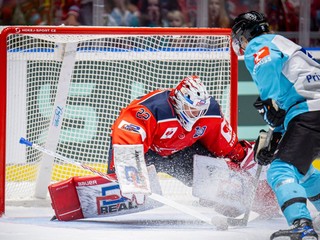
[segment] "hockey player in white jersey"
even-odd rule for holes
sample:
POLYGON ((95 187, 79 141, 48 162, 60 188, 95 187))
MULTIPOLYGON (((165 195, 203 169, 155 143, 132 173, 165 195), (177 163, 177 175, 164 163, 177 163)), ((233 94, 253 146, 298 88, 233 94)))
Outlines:
MULTIPOLYGON (((254 105, 267 123, 275 130, 269 148, 257 148, 255 154, 258 163, 262 165, 270 164, 267 175, 268 182, 275 193, 280 207, 288 223, 293 226, 287 230, 280 230, 272 234, 270 239, 315 240, 319 238, 314 229, 311 216, 306 203, 308 198, 318 211, 320 210, 320 171, 313 167, 312 162, 320 153, 320 65, 305 49, 291 41, 279 35, 273 34, 269 31, 269 25, 264 15, 253 10, 239 15, 235 20, 232 28, 233 36, 233 47, 238 55, 244 55, 244 61, 258 89, 260 96, 254 105)), ((265 134, 262 130, 257 140, 256 146, 261 146, 261 137, 265 134)))

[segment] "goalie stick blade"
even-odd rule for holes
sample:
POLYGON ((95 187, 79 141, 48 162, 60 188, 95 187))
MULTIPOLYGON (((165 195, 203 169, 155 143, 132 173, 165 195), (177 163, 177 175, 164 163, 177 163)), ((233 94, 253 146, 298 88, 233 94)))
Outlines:
POLYGON ((249 221, 250 222, 258 219, 260 215, 256 213, 252 212, 254 213, 251 212, 250 216, 252 216, 249 219, 249 215, 243 214, 245 215, 240 215, 243 217, 239 218, 233 218, 231 217, 227 218, 228 225, 231 226, 242 227, 246 227, 249 221))
POLYGON ((242 219, 228 218, 227 221, 228 226, 247 226, 247 221, 246 219, 242 219))
POLYGON ((211 219, 211 224, 215 226, 218 231, 227 231, 230 225, 228 223, 227 218, 220 216, 216 216, 211 219))
POLYGON ((147 197, 162 203, 190 216, 191 216, 211 225, 215 226, 217 230, 226 231, 228 228, 227 218, 223 216, 218 215, 214 216, 211 218, 193 209, 171 200, 162 196, 158 194, 153 193, 147 197))

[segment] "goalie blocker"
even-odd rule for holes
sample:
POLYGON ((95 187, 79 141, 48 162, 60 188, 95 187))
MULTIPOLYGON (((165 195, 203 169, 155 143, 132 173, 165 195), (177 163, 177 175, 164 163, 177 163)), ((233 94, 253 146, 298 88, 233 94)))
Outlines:
MULTIPOLYGON (((85 218, 101 217, 105 217, 126 214, 143 211, 161 206, 163 205, 149 198, 146 198, 144 194, 122 194, 118 183, 110 181, 105 178, 98 176, 87 176, 85 177, 73 177, 61 182, 50 185, 48 188, 56 218, 61 221, 67 221, 85 218)), ((161 194, 161 189, 153 166, 148 166, 148 172, 149 176, 152 175, 151 188, 153 192, 161 194)), ((110 174, 110 178, 116 178, 115 174, 110 174)))

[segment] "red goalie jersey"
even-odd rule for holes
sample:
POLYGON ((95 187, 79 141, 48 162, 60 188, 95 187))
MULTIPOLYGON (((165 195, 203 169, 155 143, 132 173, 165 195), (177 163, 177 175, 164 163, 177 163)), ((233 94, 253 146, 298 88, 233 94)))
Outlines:
MULTIPOLYGON (((156 90, 134 101, 128 106, 121 111, 120 115, 112 127, 112 144, 118 144, 122 145, 131 144, 143 144, 145 153, 150 149, 162 156, 169 156, 174 153, 186 148, 198 141, 209 151, 216 157, 225 157, 234 162, 239 162, 245 157, 246 153, 247 145, 240 142, 231 127, 222 114, 219 105, 214 98, 208 98, 208 109, 192 126, 191 130, 187 131, 182 125, 179 117, 170 97, 172 93, 173 89, 168 89, 164 90, 156 90)), ((114 170, 113 160, 111 160, 109 169, 114 170)))

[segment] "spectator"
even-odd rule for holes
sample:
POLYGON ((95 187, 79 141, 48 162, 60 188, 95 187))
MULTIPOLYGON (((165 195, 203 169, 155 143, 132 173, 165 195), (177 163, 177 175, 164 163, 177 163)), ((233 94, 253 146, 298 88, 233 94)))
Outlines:
POLYGON ((113 0, 114 4, 114 7, 111 12, 111 17, 116 21, 116 25, 121 26, 132 26, 136 27, 140 25, 139 22, 139 14, 140 16, 138 9, 133 9, 134 6, 131 4, 131 10, 135 12, 131 12, 129 9, 129 4, 130 2, 127 0, 113 0))
POLYGON ((1 7, 1 24, 4 25, 8 25, 17 24, 22 25, 20 24, 25 24, 25 20, 20 8, 19 6, 18 8, 14 0, 3 0, 1 7))
MULTIPOLYGON (((226 3, 229 16, 232 19, 236 18, 240 13, 245 12, 250 10, 248 9, 252 9, 252 7, 252 6, 256 7, 253 4, 253 1, 254 0, 226 0, 226 3)), ((254 2, 258 2, 259 1, 254 1, 254 2)), ((259 10, 257 9, 253 9, 254 10, 259 10)))
POLYGON ((127 6, 128 10, 135 16, 137 17, 139 21, 139 26, 140 24, 141 13, 140 10, 138 6, 139 0, 130 0, 127 6))
POLYGON ((298 31, 299 29, 299 5, 300 4, 295 1, 288 0, 284 1, 278 0, 269 0, 267 3, 266 14, 268 17, 270 26, 270 30, 275 31, 298 31))
POLYGON ((162 22, 161 9, 160 0, 143 0, 140 2, 141 8, 141 24, 142 26, 151 27, 161 27, 163 26, 162 22))
POLYGON ((4 25, 46 25, 51 23, 50 18, 49 12, 50 7, 47 3, 43 1, 29 0, 20 1, 20 2, 13 0, 3 0, 1 8, 1 24, 4 25))
POLYGON ((55 25, 59 25, 63 24, 72 26, 76 26, 80 25, 79 17, 80 13, 80 9, 81 5, 80 4, 80 0, 54 0, 53 3, 53 24, 55 25))
POLYGON ((104 6, 103 21, 103 25, 106 26, 117 26, 117 22, 115 20, 111 15, 111 13, 113 9, 115 6, 113 1, 107 0, 106 0, 104 6))
POLYGON ((180 10, 170 10, 167 15, 168 26, 171 27, 185 27, 187 26, 184 15, 183 14, 180 10))
MULTIPOLYGON (((92 26, 94 25, 93 16, 94 18, 93 12, 94 8, 93 4, 93 0, 54 0, 54 24, 57 25, 66 24, 64 25, 76 26, 81 25, 92 26)), ((100 18, 104 18, 108 23, 105 25, 114 25, 115 22, 109 15, 105 16, 105 8, 103 13, 100 18)), ((108 1, 104 5, 108 6, 112 4, 112 2, 108 1)), ((112 9, 112 7, 109 8, 112 9)))
POLYGON ((311 30, 316 31, 318 31, 320 28, 320 1, 313 1, 313 3, 311 5, 311 30))
POLYGON ((230 19, 227 13, 226 7, 225 0, 209 0, 208 3, 208 27, 217 27, 226 28, 230 27, 230 19))
POLYGON ((91 26, 94 25, 93 22, 93 0, 80 0, 80 6, 79 17, 79 21, 80 25, 87 25, 91 26))
POLYGON ((197 25, 197 1, 195 0, 185 0, 185 5, 181 6, 182 10, 186 15, 186 20, 188 23, 190 27, 196 27, 197 25))

